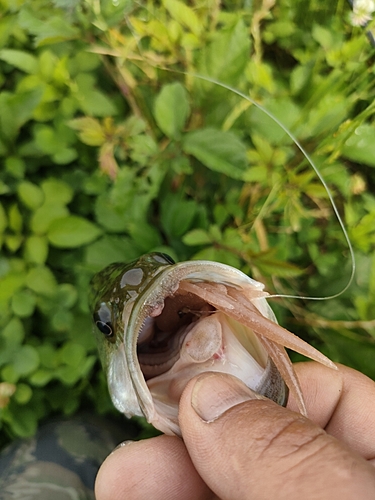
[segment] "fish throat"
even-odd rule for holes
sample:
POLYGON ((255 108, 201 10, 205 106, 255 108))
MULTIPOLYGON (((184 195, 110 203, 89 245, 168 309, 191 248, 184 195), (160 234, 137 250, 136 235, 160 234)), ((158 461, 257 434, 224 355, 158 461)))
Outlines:
MULTIPOLYGON (((178 401, 185 386, 194 376, 207 371, 228 373, 242 380, 248 387, 284 406, 287 402, 288 390, 278 370, 256 334, 247 326, 237 320, 234 316, 241 316, 241 312, 233 313, 233 309, 242 307, 235 296, 243 292, 227 285, 216 283, 198 282, 196 283, 182 280, 174 293, 165 297, 163 304, 159 303, 143 320, 137 337, 137 356, 140 369, 153 397, 156 408, 168 413, 171 418, 175 417, 178 410, 178 401), (236 307, 227 302, 229 298, 236 301, 236 307)), ((261 316, 260 312, 254 307, 253 313, 261 316)))
POLYGON ((163 374, 171 368, 180 356, 180 350, 186 336, 191 328, 196 325, 199 320, 215 312, 215 308, 196 296, 190 293, 185 293, 180 291, 171 297, 166 297, 163 308, 161 313, 155 317, 149 316, 144 320, 138 337, 137 348, 138 359, 144 376, 146 380, 155 376, 163 374))

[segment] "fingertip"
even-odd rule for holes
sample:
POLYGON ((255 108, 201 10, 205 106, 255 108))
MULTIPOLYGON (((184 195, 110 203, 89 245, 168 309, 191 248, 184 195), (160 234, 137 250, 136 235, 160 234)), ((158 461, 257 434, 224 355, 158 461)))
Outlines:
POLYGON ((162 435, 158 437, 132 443, 118 448, 108 456, 102 465, 98 473, 95 486, 95 499, 100 500, 147 500, 151 499, 156 500, 189 500, 193 498, 204 500, 210 497, 211 493, 196 471, 181 439, 176 437, 162 435))
MULTIPOLYGON (((323 428, 327 425, 338 404, 343 392, 343 375, 339 365, 337 365, 338 370, 333 370, 319 363, 311 361, 294 364, 294 368, 301 386, 305 401, 308 416, 311 421, 323 428)), ((287 406, 288 409, 298 412, 298 405, 291 394, 287 406)))

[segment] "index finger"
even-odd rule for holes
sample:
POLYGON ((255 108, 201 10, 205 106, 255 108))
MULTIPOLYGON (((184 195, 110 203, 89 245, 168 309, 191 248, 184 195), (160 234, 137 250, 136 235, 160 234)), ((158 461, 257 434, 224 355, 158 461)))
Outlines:
MULTIPOLYGON (((314 362, 298 363, 294 365, 305 399, 309 418, 324 429, 331 435, 345 443, 375 465, 375 382, 361 373, 357 371, 342 365, 338 365, 338 371, 334 371, 324 366, 314 362)), ((292 396, 287 407, 293 410, 299 411, 292 396)))

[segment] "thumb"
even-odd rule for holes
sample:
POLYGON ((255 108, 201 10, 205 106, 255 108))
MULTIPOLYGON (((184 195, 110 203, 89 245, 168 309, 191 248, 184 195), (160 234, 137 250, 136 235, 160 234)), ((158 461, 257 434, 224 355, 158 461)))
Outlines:
POLYGON ((237 379, 229 375, 210 372, 190 381, 181 397, 179 419, 184 441, 196 469, 208 486, 223 500, 264 500, 274 498, 289 500, 330 500, 334 499, 347 500, 357 498, 364 500, 375 498, 375 469, 360 456, 303 416, 283 408, 253 392, 237 379))

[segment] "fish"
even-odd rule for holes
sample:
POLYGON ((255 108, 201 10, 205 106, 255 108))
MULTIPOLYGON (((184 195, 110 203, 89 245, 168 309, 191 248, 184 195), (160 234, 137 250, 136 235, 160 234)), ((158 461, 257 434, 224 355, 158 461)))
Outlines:
POLYGON ((178 419, 179 399, 186 385, 193 377, 207 371, 227 373, 238 378, 249 388, 283 406, 287 404, 289 393, 293 395, 301 414, 308 416, 300 384, 285 348, 291 349, 332 369, 337 369, 336 365, 316 349, 278 324, 275 316, 267 301, 268 294, 263 285, 232 266, 213 261, 195 260, 177 263, 165 253, 153 252, 142 256, 133 262, 111 264, 91 278, 90 305, 100 358, 106 374, 109 392, 114 406, 128 417, 141 416, 164 434, 181 435, 178 419))

